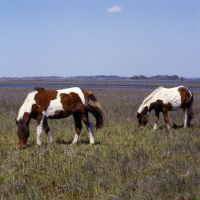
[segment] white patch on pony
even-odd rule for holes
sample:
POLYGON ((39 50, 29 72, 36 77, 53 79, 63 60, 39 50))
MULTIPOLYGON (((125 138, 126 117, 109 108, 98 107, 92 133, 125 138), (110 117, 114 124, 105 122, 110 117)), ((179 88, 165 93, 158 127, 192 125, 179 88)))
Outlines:
POLYGON ((154 126, 154 130, 158 129, 157 128, 157 123, 155 123, 154 126))
POLYGON ((24 113, 26 112, 30 113, 32 108, 32 105, 36 103, 34 99, 35 95, 37 92, 38 91, 33 91, 29 93, 26 98, 24 102, 19 111, 17 119, 19 121, 20 118, 23 118, 24 113))
POLYGON ((77 133, 76 133, 72 142, 72 144, 76 144, 78 140, 79 136, 77 133))
POLYGON ((64 89, 60 90, 57 90, 57 95, 56 99, 55 99, 51 101, 49 106, 46 111, 46 115, 47 117, 52 116, 54 116, 55 112, 59 110, 64 110, 63 105, 62 106, 60 95, 61 93, 68 94, 72 92, 77 93, 81 100, 84 105, 85 105, 85 100, 84 95, 81 90, 81 89, 77 87, 73 87, 73 88, 64 89))
POLYGON ((166 125, 168 130, 169 128, 170 130, 170 127, 168 123, 166 125))

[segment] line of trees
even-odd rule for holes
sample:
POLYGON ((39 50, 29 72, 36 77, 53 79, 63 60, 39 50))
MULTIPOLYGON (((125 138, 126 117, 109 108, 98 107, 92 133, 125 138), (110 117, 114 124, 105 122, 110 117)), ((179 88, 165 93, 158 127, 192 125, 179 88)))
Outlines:
POLYGON ((168 75, 160 75, 152 76, 148 77, 143 75, 137 75, 130 77, 131 79, 136 80, 144 80, 148 79, 157 80, 187 80, 187 78, 176 76, 178 75, 170 75, 172 76, 168 75))

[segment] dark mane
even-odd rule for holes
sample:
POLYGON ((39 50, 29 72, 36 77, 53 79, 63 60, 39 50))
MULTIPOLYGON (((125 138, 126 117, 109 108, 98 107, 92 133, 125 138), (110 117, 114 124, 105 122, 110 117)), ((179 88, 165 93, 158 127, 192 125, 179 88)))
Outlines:
POLYGON ((46 90, 42 87, 35 87, 33 91, 44 90, 46 90))
POLYGON ((23 133, 26 129, 26 125, 23 119, 21 117, 18 122, 18 128, 20 131, 20 133, 23 133))

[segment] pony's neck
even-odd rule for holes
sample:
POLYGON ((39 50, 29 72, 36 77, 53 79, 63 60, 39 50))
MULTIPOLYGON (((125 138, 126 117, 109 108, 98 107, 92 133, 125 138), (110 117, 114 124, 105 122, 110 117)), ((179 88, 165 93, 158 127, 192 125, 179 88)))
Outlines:
POLYGON ((17 120, 23 119, 25 114, 28 114, 28 116, 31 112, 32 108, 32 104, 30 104, 25 101, 22 105, 20 109, 19 110, 17 120))
POLYGON ((148 107, 149 112, 151 110, 150 106, 153 102, 154 104, 155 99, 154 98, 157 93, 162 89, 164 88, 162 86, 160 87, 155 90, 146 98, 144 100, 141 106, 139 107, 138 112, 139 113, 141 113, 144 108, 147 107, 148 107))
POLYGON ((37 92, 38 91, 34 91, 30 92, 27 96, 27 97, 19 110, 18 116, 17 119, 19 120, 20 118, 23 119, 24 113, 31 113, 32 107, 33 104, 36 103, 34 99, 35 95, 37 92))
POLYGON ((24 114, 25 110, 25 108, 24 103, 19 110, 17 120, 20 121, 18 120, 23 119, 24 114))
POLYGON ((153 100, 152 98, 151 100, 150 100, 146 102, 143 101, 142 105, 139 107, 138 112, 139 113, 141 113, 146 106, 148 109, 148 111, 150 111, 150 107, 151 103, 153 103, 152 99, 153 100))

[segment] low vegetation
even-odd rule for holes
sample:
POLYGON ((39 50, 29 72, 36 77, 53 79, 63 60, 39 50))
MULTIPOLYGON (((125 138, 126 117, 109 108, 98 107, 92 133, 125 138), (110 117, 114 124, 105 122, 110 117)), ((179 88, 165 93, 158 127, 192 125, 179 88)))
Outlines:
POLYGON ((136 112, 143 100, 152 90, 126 89, 93 89, 91 90, 97 97, 103 108, 105 115, 105 123, 104 128, 95 132, 95 145, 91 146, 89 143, 88 133, 84 126, 81 134, 79 143, 76 145, 70 145, 74 135, 74 123, 72 117, 60 120, 49 120, 49 123, 53 138, 53 143, 49 146, 45 132, 42 137, 43 146, 36 146, 36 122, 32 120, 30 126, 30 130, 31 134, 28 141, 29 146, 25 149, 19 151, 15 121, 18 111, 26 96, 31 90, 19 88, 15 89, 6 89, 0 88, 0 200, 37 199, 85 199, 104 200, 157 199, 200 199, 200 91, 194 91, 195 103, 195 117, 192 121, 190 128, 182 129, 184 115, 181 110, 169 113, 169 117, 172 128, 168 131, 165 126, 162 116, 159 122, 159 126, 156 132, 153 129, 153 121, 154 113, 150 113, 150 120, 144 130, 139 130, 137 126, 136 112))

